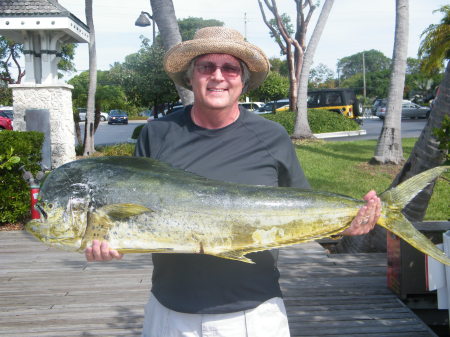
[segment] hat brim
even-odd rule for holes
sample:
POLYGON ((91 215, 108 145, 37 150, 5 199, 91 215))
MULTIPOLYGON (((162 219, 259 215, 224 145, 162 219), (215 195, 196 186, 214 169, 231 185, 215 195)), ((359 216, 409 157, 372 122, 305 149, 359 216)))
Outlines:
POLYGON ((195 57, 206 54, 229 54, 243 61, 248 67, 250 74, 248 89, 250 90, 258 87, 266 78, 270 68, 269 60, 261 49, 254 45, 244 41, 232 41, 224 39, 195 39, 180 43, 171 48, 166 54, 164 58, 164 67, 167 73, 175 83, 190 90, 191 88, 190 84, 186 82, 185 73, 190 63, 195 57))

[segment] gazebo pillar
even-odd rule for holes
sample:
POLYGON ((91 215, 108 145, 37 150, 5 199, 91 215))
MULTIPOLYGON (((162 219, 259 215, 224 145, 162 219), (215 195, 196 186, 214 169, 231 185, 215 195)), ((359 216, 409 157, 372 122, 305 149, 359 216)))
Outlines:
POLYGON ((51 165, 52 169, 75 159, 75 131, 72 104, 72 91, 73 87, 59 80, 57 66, 61 56, 61 46, 66 43, 89 42, 89 34, 87 26, 63 7, 56 0, 34 0, 34 6, 28 6, 26 2, 18 0, 16 1, 0 2, 0 34, 23 44, 25 60, 25 76, 20 84, 10 85, 13 92, 14 129, 18 131, 26 131, 27 126, 26 118, 40 118, 41 115, 31 113, 37 110, 48 110, 50 118, 50 138, 48 142, 51 148, 51 165))

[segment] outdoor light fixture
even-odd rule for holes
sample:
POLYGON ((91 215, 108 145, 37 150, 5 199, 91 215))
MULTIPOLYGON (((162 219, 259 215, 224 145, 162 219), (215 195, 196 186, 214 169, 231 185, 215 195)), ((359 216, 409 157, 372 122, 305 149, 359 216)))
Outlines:
POLYGON ((154 26, 152 27, 153 29, 153 39, 152 43, 154 43, 155 39, 155 24, 153 16, 148 13, 149 12, 141 11, 140 15, 139 16, 135 22, 135 25, 141 27, 154 26), (153 24, 152 26, 152 21, 151 23, 150 18, 153 22, 153 24))

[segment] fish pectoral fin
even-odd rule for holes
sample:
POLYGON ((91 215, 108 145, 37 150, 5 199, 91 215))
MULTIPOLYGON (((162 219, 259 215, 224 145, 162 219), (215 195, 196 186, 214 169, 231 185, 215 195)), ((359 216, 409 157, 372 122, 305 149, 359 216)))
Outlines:
POLYGON ((253 264, 256 264, 252 260, 242 255, 242 252, 238 251, 229 251, 231 252, 226 252, 218 254, 212 254, 215 256, 222 258, 239 261, 242 262, 253 264))
POLYGON ((128 248, 121 248, 116 250, 120 253, 126 254, 131 253, 170 253, 174 251, 174 249, 172 248, 166 248, 150 249, 146 249, 128 248))
POLYGON ((109 217, 119 219, 123 219, 142 214, 148 212, 152 212, 152 210, 144 206, 138 204, 126 203, 121 203, 119 204, 113 204, 102 206, 99 210, 105 212, 109 217))

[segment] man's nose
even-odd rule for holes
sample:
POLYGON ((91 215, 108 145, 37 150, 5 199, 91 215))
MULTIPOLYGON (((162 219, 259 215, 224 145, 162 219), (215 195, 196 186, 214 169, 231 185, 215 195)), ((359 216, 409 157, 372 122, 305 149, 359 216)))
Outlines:
POLYGON ((213 73, 212 72, 211 77, 217 80, 217 79, 222 80, 224 79, 224 77, 222 73, 222 70, 220 66, 217 66, 213 73))

